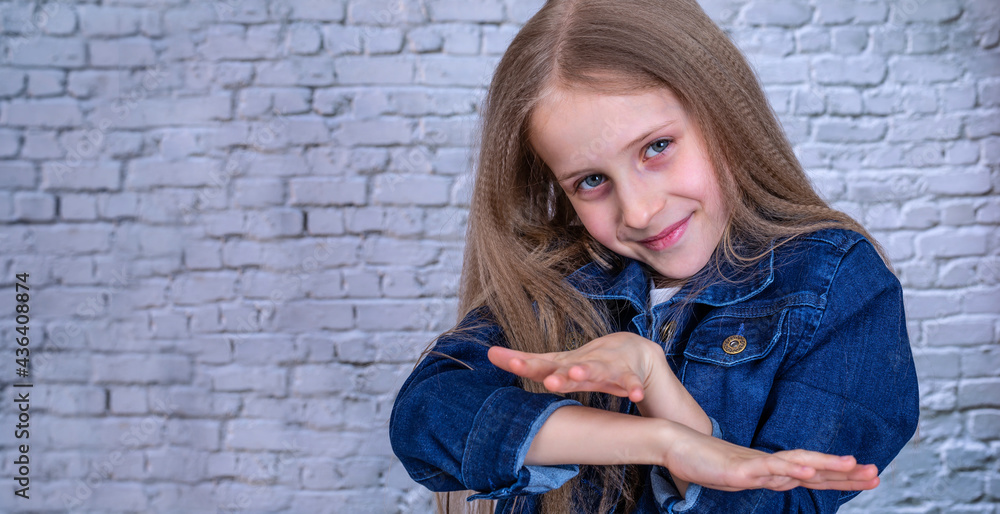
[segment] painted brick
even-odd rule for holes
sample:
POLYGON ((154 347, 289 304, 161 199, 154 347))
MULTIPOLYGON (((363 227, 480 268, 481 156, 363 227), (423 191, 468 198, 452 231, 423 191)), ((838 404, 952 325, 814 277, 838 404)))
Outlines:
MULTIPOLYGON (((545 1, 300 0, 199 3, 119 0, 81 3, 0 4, 0 23, 10 36, 0 78, 0 237, 17 248, 0 267, 31 272, 35 285, 51 292, 32 311, 69 313, 66 320, 38 327, 49 339, 35 362, 39 402, 48 405, 37 434, 51 466, 39 470, 40 490, 52 492, 28 510, 67 510, 60 499, 117 447, 127 450, 111 476, 100 477, 87 500, 69 510, 187 512, 215 505, 228 510, 276 511, 431 512, 431 494, 412 482, 385 444, 392 395, 431 339, 454 324, 479 112, 492 69, 518 29, 545 1), (127 447, 118 439, 144 424, 153 431, 127 447)), ((1000 496, 1000 478, 991 467, 1000 446, 996 340, 1000 335, 996 225, 1000 219, 994 163, 1000 161, 996 33, 980 29, 997 15, 995 2, 743 1, 705 0, 700 4, 747 53, 803 166, 824 197, 864 223, 886 247, 903 285, 908 328, 921 381, 921 441, 900 453, 893 466, 898 479, 845 504, 844 512, 986 513, 1000 496)), ((0 512, 23 508, 4 497, 0 512)))

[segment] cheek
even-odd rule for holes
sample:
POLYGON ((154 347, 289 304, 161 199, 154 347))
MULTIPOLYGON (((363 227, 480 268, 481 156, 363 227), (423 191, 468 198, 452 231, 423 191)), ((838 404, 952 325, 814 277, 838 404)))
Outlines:
POLYGON ((589 233, 596 239, 606 245, 608 244, 608 240, 614 238, 616 233, 616 227, 613 216, 600 207, 592 205, 576 208, 577 215, 589 233))

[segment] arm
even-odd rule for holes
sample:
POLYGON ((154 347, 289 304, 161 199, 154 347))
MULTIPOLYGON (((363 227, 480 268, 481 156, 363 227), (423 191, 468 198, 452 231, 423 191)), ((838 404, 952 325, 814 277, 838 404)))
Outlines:
POLYGON ((572 465, 547 467, 544 474, 523 464, 524 455, 521 451, 548 416, 562 405, 579 405, 579 403, 554 394, 536 394, 527 392, 517 386, 518 377, 495 367, 487 359, 489 344, 504 344, 503 334, 483 308, 470 313, 458 326, 469 329, 462 336, 447 333, 437 341, 432 352, 418 364, 402 386, 393 404, 389 427, 391 447, 412 479, 434 491, 474 490, 488 493, 490 499, 544 491, 557 487, 577 474, 578 468, 572 465))
MULTIPOLYGON (((859 462, 874 463, 881 472, 913 434, 919 414, 916 377, 905 328, 901 289, 898 282, 884 265, 869 243, 861 241, 848 250, 836 269, 826 293, 826 306, 820 311, 814 311, 818 317, 811 332, 789 336, 791 348, 772 385, 748 446, 768 452, 800 447, 815 451, 855 456, 859 462)), ((833 512, 855 494, 836 491, 809 490, 800 488, 784 492, 760 490, 727 493, 704 488, 694 502, 680 502, 679 496, 662 504, 670 512, 699 513, 718 512, 833 512)), ((700 374, 689 368, 685 382, 692 391, 718 387, 719 376, 708 372, 700 374)), ((689 366, 712 366, 688 362, 689 366)))
POLYGON ((616 333, 596 339, 576 350, 546 354, 531 354, 495 347, 488 352, 492 362, 519 375, 541 382, 552 391, 596 391, 625 396, 638 403, 648 416, 640 417, 567 407, 559 410, 548 419, 533 441, 527 455, 528 462, 554 463, 617 464, 621 463, 654 464, 671 469, 674 482, 684 489, 690 481, 724 490, 764 487, 782 490, 797 487, 858 489, 875 487, 875 466, 858 466, 854 460, 811 452, 783 452, 773 455, 737 446, 712 437, 714 425, 671 372, 660 347, 650 341, 630 333, 616 333), (708 425, 694 430, 687 425, 708 425), (651 433, 649 427, 661 427, 651 433))

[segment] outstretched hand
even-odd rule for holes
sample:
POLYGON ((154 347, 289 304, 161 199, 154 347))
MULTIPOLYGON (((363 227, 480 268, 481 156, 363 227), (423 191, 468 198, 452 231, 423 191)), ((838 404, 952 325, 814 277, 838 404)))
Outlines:
POLYGON ((781 451, 771 454, 740 446, 709 436, 711 425, 704 413, 676 378, 666 363, 662 348, 654 342, 631 333, 619 332, 600 337, 574 350, 548 353, 528 353, 497 346, 489 348, 488 357, 494 365, 524 378, 542 383, 548 390, 561 393, 584 391, 600 392, 628 398, 638 405, 643 415, 672 421, 679 430, 674 431, 663 463, 680 489, 686 489, 689 481, 709 488, 727 491, 760 488, 782 491, 801 486, 812 489, 865 490, 875 488, 879 482, 876 465, 861 465, 851 456, 842 457, 804 450, 781 451))
POLYGON ((488 354, 490 360, 494 365, 522 377, 542 383, 548 390, 561 393, 585 391, 601 392, 627 398, 636 403, 642 402, 656 375, 657 360, 664 361, 663 350, 650 340, 625 332, 619 332, 597 338, 574 350, 548 353, 526 353, 498 346, 491 347, 488 354))

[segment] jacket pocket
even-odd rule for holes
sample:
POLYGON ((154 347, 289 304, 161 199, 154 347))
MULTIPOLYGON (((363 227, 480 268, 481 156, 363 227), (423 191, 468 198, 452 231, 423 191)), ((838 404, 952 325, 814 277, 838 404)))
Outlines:
POLYGON ((742 309, 724 309, 719 312, 713 313, 699 323, 690 335, 684 353, 688 360, 728 367, 761 359, 769 354, 781 338, 787 309, 783 308, 773 312, 742 309))

